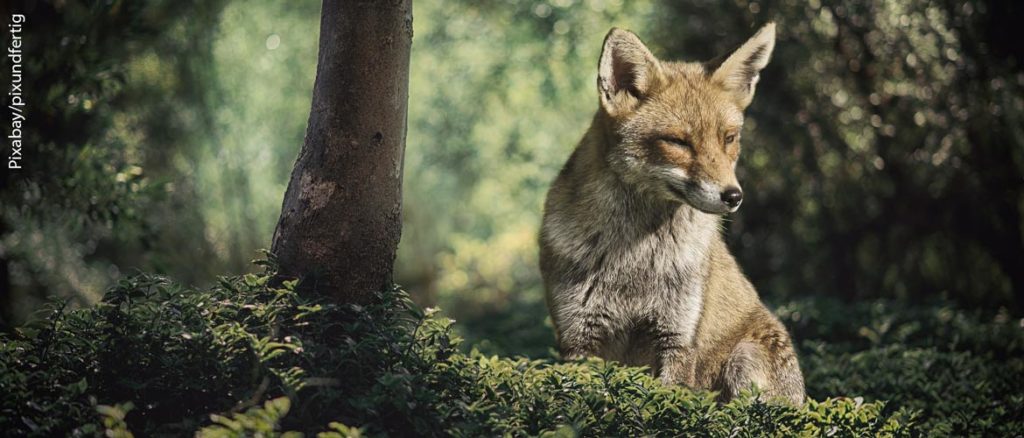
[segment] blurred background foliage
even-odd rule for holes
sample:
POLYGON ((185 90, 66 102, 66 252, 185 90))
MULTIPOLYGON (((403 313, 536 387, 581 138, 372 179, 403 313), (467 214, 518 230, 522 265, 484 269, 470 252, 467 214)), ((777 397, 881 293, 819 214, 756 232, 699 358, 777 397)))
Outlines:
MULTIPOLYGON (((634 30, 664 59, 705 60, 731 49, 769 19, 779 24, 778 44, 748 114, 739 172, 747 197, 743 208, 726 222, 729 245, 762 295, 775 304, 821 296, 845 302, 870 298, 946 302, 953 306, 1019 314, 1024 306, 1024 177, 1024 52, 1021 5, 965 1, 728 1, 516 0, 489 2, 416 1, 405 175, 405 223, 396 277, 422 304, 441 304, 467 338, 485 351, 545 356, 553 344, 539 279, 536 239, 544 193, 596 111, 595 68, 602 38, 612 25, 634 30)), ((0 199, 0 312, 6 324, 22 323, 48 297, 67 297, 79 304, 91 303, 118 277, 135 269, 169 275, 189 284, 209 284, 216 275, 249 271, 259 249, 268 247, 287 179, 303 137, 315 71, 319 1, 275 3, 239 0, 197 1, 26 1, 21 12, 26 14, 26 95, 29 101, 26 172, 5 174, 0 199)))

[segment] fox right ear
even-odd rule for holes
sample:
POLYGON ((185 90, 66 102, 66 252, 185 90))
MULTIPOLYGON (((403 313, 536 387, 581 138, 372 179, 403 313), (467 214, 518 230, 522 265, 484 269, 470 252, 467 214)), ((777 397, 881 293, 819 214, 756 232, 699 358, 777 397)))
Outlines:
POLYGON ((733 95, 734 99, 743 110, 751 103, 760 72, 767 64, 774 48, 776 31, 774 23, 767 23, 759 31, 740 47, 726 56, 708 62, 707 67, 712 71, 711 76, 712 80, 720 84, 733 95))
POLYGON ((628 31, 613 27, 606 37, 600 59, 597 83, 602 107, 612 116, 633 110, 639 102, 648 96, 662 75, 660 63, 636 35, 628 31))

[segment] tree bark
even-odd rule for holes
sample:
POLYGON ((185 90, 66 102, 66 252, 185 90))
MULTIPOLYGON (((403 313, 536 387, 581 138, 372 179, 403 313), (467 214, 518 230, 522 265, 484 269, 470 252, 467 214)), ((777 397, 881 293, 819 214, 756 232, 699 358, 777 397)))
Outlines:
POLYGON ((365 303, 371 301, 375 292, 391 286, 394 260, 401 232, 401 187, 407 119, 408 77, 412 27, 412 0, 323 0, 317 72, 305 140, 291 176, 273 239, 272 250, 279 264, 278 278, 300 278, 300 289, 326 295, 338 302, 365 303))

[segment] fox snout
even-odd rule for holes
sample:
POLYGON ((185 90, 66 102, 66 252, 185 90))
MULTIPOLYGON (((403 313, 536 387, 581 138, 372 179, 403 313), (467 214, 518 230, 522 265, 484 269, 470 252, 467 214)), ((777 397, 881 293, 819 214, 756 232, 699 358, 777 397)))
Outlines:
POLYGON ((738 210, 743 198, 742 190, 737 186, 728 186, 721 188, 716 184, 698 184, 699 188, 686 197, 685 201, 692 206, 707 213, 716 214, 721 214, 732 213, 738 210))
POLYGON ((723 186, 719 184, 696 180, 681 181, 675 180, 667 183, 667 188, 671 198, 675 200, 689 205, 701 211, 711 214, 725 214, 737 211, 742 202, 743 196, 742 189, 734 185, 723 186))
POLYGON ((668 199, 687 204, 692 207, 709 214, 725 214, 737 211, 743 200, 743 192, 735 178, 734 174, 717 179, 698 171, 691 172, 675 167, 663 167, 660 171, 656 172, 657 176, 663 183, 668 199))

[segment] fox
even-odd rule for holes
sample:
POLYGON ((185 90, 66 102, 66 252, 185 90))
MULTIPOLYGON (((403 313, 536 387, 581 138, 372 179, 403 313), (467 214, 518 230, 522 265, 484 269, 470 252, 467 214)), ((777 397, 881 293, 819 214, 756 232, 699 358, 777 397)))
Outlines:
POLYGON ((737 49, 707 62, 673 62, 657 59, 634 32, 613 27, 605 38, 598 63, 597 87, 599 105, 592 122, 548 190, 539 237, 539 261, 547 302, 561 358, 570 361, 593 356, 634 366, 646 366, 661 383, 717 392, 723 403, 756 386, 761 398, 799 405, 805 398, 804 379, 787 329, 764 305, 722 238, 722 217, 739 209, 743 196, 736 174, 744 112, 751 103, 762 69, 767 65, 775 45, 775 23, 767 23, 737 49))

